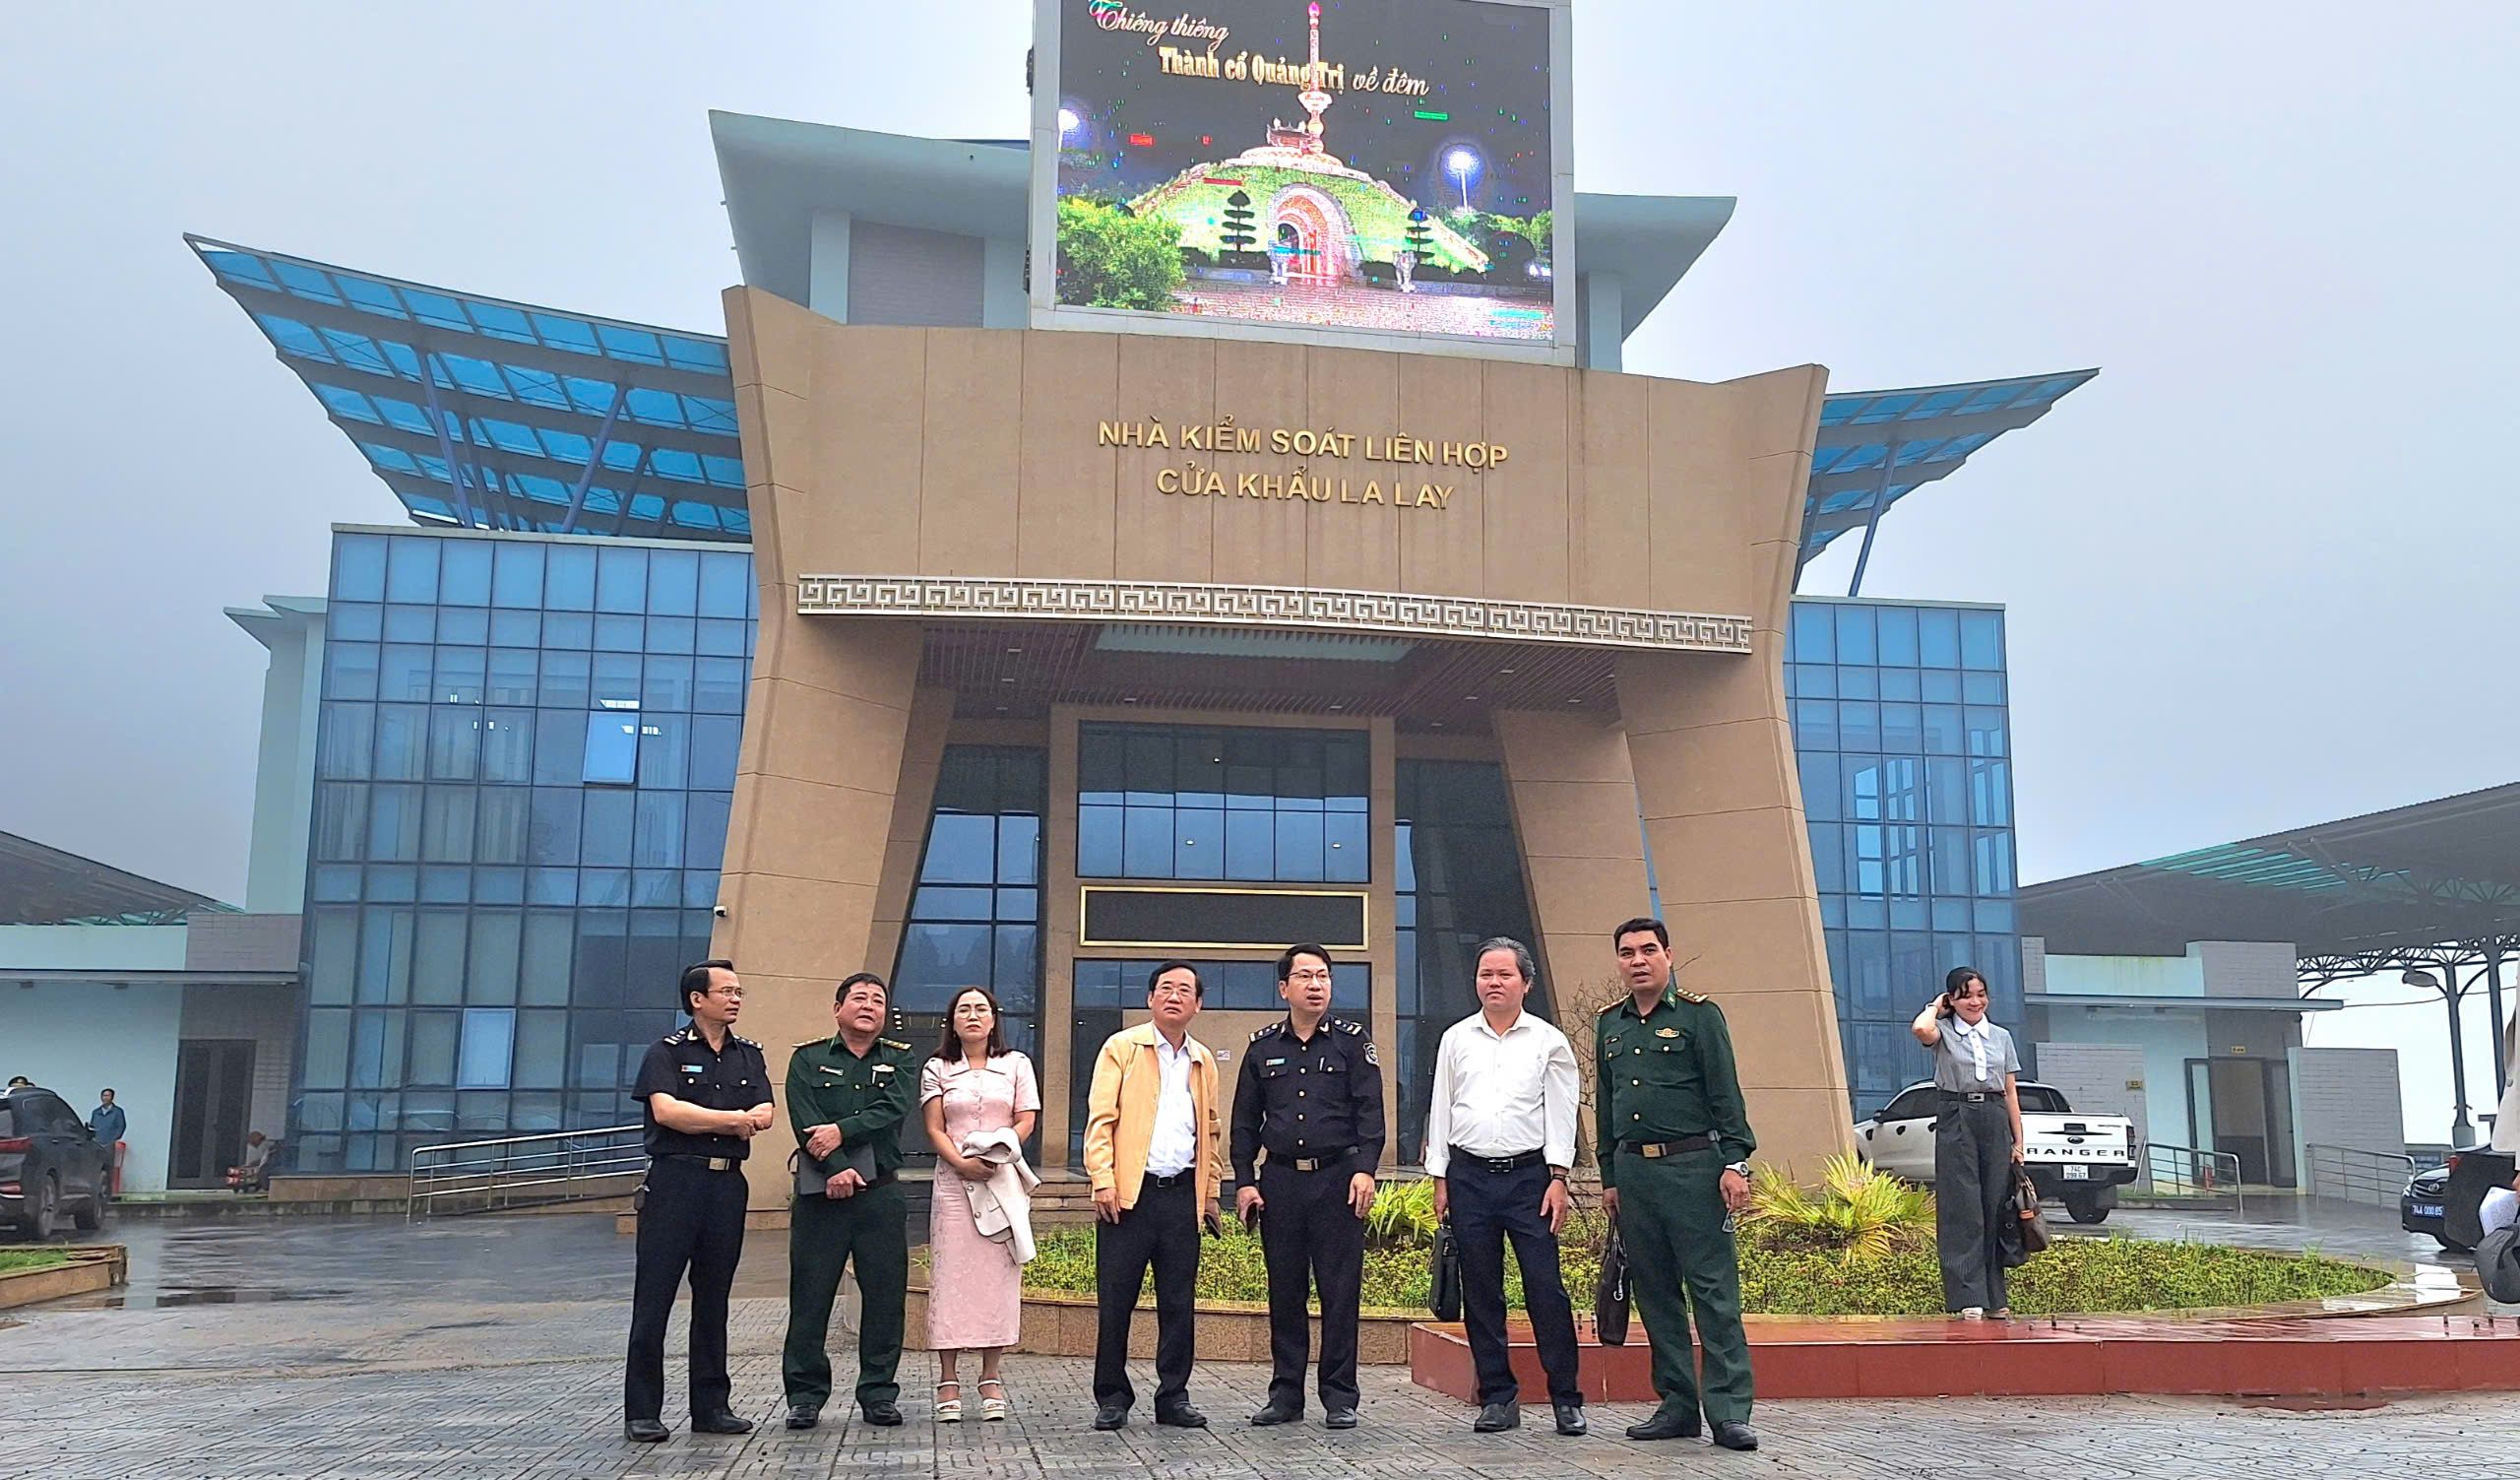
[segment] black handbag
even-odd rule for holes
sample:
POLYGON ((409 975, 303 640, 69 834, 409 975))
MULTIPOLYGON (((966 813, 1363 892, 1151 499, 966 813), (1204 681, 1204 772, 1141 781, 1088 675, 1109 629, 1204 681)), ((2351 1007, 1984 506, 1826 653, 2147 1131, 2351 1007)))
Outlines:
POLYGON ((1449 1322, 1462 1319, 1462 1282, 1454 1233, 1448 1223, 1438 1223, 1434 1233, 1431 1252, 1430 1309, 1436 1319, 1449 1322))
POLYGON ((1623 1346, 1626 1342, 1630 1322, 1631 1294, 1629 1270, 1620 1234, 1614 1227, 1609 1233, 1602 1260, 1596 1296, 1595 1315, 1598 1343, 1604 1346, 1623 1346))
POLYGON ((2013 1189, 2007 1203, 2007 1232, 2017 1232, 2020 1252, 2018 1258, 2010 1257, 2011 1240, 2006 1240, 2008 1264, 2016 1265, 2049 1247, 2051 1237, 2042 1216, 2040 1195, 2033 1180, 2025 1169, 2016 1163, 2013 1169, 2013 1189))

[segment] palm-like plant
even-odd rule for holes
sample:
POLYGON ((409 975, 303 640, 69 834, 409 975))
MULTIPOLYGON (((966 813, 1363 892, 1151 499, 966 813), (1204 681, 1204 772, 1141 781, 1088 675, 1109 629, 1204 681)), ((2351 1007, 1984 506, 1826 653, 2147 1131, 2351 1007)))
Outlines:
POLYGON ((1807 1243, 1838 1248, 1846 1259, 1873 1258, 1922 1242, 1934 1219, 1933 1198, 1922 1189, 1881 1171, 1852 1153, 1840 1153, 1825 1162, 1822 1184, 1816 1195, 1797 1187, 1774 1166, 1757 1169, 1748 1217, 1807 1243))
POLYGON ((1368 1238, 1379 1245, 1420 1243, 1432 1240, 1437 1224, 1434 1209, 1434 1181, 1430 1178, 1420 1178, 1402 1185, 1382 1184, 1365 1219, 1368 1238))

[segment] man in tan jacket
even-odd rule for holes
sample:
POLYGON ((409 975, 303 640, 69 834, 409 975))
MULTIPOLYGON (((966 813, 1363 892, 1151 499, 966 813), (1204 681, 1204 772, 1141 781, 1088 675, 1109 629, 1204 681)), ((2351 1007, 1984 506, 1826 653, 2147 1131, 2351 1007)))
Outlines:
POLYGON ((1125 1426, 1136 1396, 1125 1369, 1131 1319, 1150 1264, 1155 1276, 1158 1323, 1156 1421, 1164 1425, 1202 1429, 1209 1420, 1189 1404, 1185 1390, 1193 1360, 1195 1288, 1201 1217, 1215 1229, 1222 1159, 1216 1060, 1186 1029, 1203 1002, 1204 986, 1189 963, 1167 960, 1151 973, 1148 1000, 1152 1021, 1111 1035, 1099 1053, 1091 1083, 1083 1154, 1097 1210, 1098 1342, 1094 1388, 1097 1431, 1125 1426))

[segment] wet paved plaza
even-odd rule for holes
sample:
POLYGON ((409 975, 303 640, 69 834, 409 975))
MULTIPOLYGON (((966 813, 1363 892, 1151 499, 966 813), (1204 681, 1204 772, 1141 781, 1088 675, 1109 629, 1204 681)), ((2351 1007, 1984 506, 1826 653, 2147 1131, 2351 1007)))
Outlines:
POLYGON ((1480 1477, 1715 1475, 1900 1477, 1976 1480, 2036 1475, 2233 1480, 2339 1475, 2505 1478, 2520 1471, 2520 1407, 2506 1395, 2408 1400, 2362 1411, 2301 1412, 2153 1398, 1780 1402, 1760 1405, 1761 1452, 1736 1456, 1697 1443, 1634 1444, 1616 1436, 1644 1407, 1598 1404, 1592 1438, 1560 1440, 1544 1423, 1501 1437, 1470 1434, 1471 1410, 1412 1385, 1401 1369, 1366 1369, 1363 1428, 1251 1430, 1241 1420, 1262 1399, 1266 1369, 1244 1364, 1203 1364, 1192 1389, 1216 1427, 1192 1433, 1138 1424, 1115 1436, 1089 1431, 1088 1362, 1009 1357, 1012 1422, 936 1426, 928 1398, 934 1359, 911 1353, 902 1372, 909 1424, 890 1431, 835 1421, 795 1436, 777 1426, 784 1258, 779 1235, 755 1235, 736 1297, 732 1334, 738 1409, 764 1426, 744 1439, 684 1433, 678 1362, 668 1363, 670 1443, 637 1448, 619 1440, 619 1387, 630 1246, 601 1216, 454 1220, 413 1228, 388 1221, 132 1224, 109 1234, 134 1250, 134 1278, 127 1290, 21 1312, 0 1337, 0 1477, 583 1477, 603 1476, 1376 1477, 1452 1471, 1480 1477))

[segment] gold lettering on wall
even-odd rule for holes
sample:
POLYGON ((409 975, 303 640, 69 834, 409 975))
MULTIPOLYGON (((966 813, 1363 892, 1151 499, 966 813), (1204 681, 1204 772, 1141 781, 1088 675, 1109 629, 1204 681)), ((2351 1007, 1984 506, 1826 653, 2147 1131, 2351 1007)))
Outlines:
POLYGON ((1212 422, 1166 422, 1157 418, 1143 420, 1097 420, 1096 446, 1305 460, 1271 470, 1219 467, 1189 456, 1155 469, 1154 490, 1169 496, 1212 496, 1370 506, 1393 510, 1445 510, 1460 486, 1458 473, 1450 481, 1365 469, 1321 468, 1319 462, 1380 464, 1479 473, 1504 466, 1511 451, 1501 444, 1418 437, 1396 429, 1360 433, 1314 427, 1244 427, 1228 416, 1212 422))

